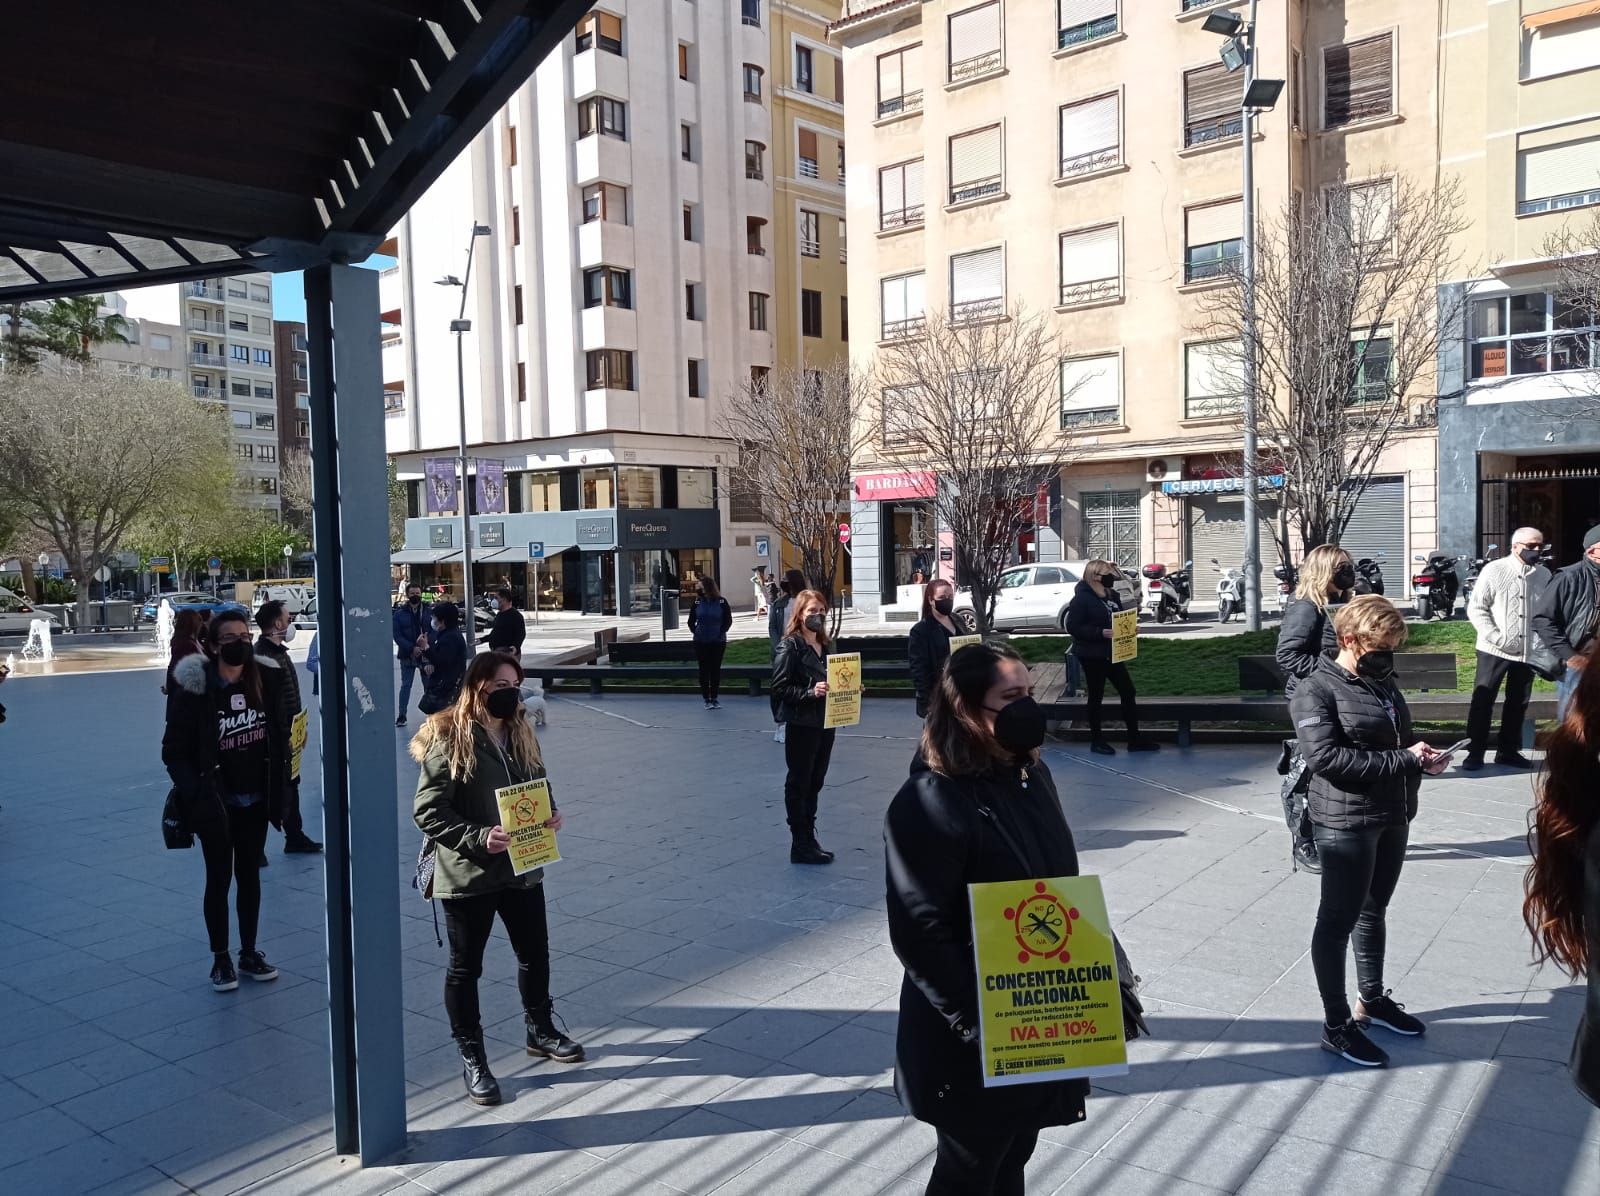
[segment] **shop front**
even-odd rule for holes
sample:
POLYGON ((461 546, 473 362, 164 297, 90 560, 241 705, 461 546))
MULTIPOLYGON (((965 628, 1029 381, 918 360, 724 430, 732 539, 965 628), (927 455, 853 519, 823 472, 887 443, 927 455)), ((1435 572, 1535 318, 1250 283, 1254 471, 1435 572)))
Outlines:
POLYGON ((895 605, 899 588, 931 579, 937 573, 947 576, 954 574, 950 559, 939 550, 950 545, 939 536, 935 511, 937 476, 931 471, 896 471, 856 475, 852 488, 852 537, 850 547, 855 582, 854 597, 858 606, 895 605))

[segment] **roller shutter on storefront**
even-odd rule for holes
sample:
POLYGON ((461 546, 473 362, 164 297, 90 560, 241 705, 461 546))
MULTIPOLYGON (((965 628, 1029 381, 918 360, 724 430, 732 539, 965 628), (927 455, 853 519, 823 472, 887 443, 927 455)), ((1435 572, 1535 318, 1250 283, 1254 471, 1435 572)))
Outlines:
POLYGON ((1386 593, 1399 593, 1403 587, 1402 574, 1409 572, 1406 531, 1405 480, 1403 476, 1373 477, 1360 498, 1340 540, 1341 546, 1355 559, 1384 555, 1383 567, 1386 593))
MULTIPOLYGON (((1189 556, 1195 563, 1195 598, 1208 601, 1214 599, 1217 576, 1210 563, 1213 557, 1225 568, 1242 566, 1244 557, 1243 495, 1238 493, 1189 497, 1187 501, 1189 556)), ((1277 563, 1278 553, 1275 539, 1278 517, 1278 499, 1263 493, 1258 502, 1257 511, 1260 530, 1260 550, 1263 572, 1268 575, 1277 563)), ((1181 562, 1169 562, 1169 568, 1176 568, 1181 562)))

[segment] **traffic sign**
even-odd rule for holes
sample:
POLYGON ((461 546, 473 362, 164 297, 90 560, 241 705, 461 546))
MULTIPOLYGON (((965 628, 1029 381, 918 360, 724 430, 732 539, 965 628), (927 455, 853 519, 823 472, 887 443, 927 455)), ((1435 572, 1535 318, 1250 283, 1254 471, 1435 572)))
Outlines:
POLYGON ((209 558, 207 564, 208 570, 215 572, 220 571, 222 566, 222 562, 220 558, 214 556, 209 558))
POLYGON ((528 549, 531 560, 539 560, 544 559, 545 550, 545 546, 543 542, 529 542, 528 549))
POLYGON ((841 544, 848 544, 851 537, 851 525, 847 522, 841 522, 838 528, 838 539, 841 544))
POLYGON ((170 573, 170 558, 164 557, 150 557, 149 565, 150 571, 156 573, 170 573))
POLYGON ((95 571, 95 579, 102 583, 108 582, 113 574, 109 566, 103 564, 95 571))

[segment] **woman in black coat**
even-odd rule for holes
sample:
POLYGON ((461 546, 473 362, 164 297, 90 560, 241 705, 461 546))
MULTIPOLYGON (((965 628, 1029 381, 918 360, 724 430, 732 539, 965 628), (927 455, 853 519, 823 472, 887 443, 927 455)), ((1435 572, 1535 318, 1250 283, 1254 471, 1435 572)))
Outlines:
POLYGON ((418 708, 429 715, 443 711, 454 703, 460 691, 470 655, 466 640, 460 628, 460 608, 451 603, 435 603, 432 607, 432 632, 420 657, 424 675, 424 696, 418 708))
POLYGON ((936 579, 925 586, 920 620, 912 628, 908 637, 908 652, 911 677, 914 687, 917 715, 926 718, 933 691, 937 688, 944 665, 950 655, 949 640, 959 632, 951 616, 954 605, 954 588, 948 580, 936 579))
POLYGON ((932 1196, 973 1196, 1023 1192, 1023 1172, 1042 1127, 1083 1121, 1088 1081, 1069 1080, 984 1088, 979 1039, 979 1006, 967 885, 1078 874, 1075 846, 1047 767, 1037 759, 1046 726, 1043 713, 1031 697, 1028 668, 1008 646, 970 645, 953 653, 933 700, 910 776, 891 802, 885 823, 888 922, 892 946, 903 967, 896 1051, 896 1090, 909 1112, 938 1131, 938 1156, 927 1192, 932 1196))
POLYGON ((835 857, 818 843, 815 830, 818 802, 832 754, 836 730, 824 727, 827 690, 826 654, 831 643, 826 627, 828 603, 820 591, 806 589, 792 596, 786 633, 775 651, 772 691, 778 699, 786 734, 784 743, 787 772, 784 789, 786 815, 792 838, 790 859, 793 864, 830 865, 835 857))
POLYGON ((1406 640, 1405 621, 1387 599, 1376 594, 1358 597, 1338 612, 1333 620, 1340 651, 1334 660, 1321 659, 1315 671, 1297 686, 1289 705, 1310 774, 1309 805, 1321 866, 1321 896, 1310 952, 1324 1011, 1323 1048, 1363 1067, 1384 1067, 1389 1057, 1364 1034, 1373 1023, 1408 1037, 1423 1034, 1424 1024, 1391 999, 1383 981, 1387 907, 1404 865, 1410 820, 1415 817, 1421 774, 1442 772, 1450 758, 1414 738, 1408 706, 1392 678, 1394 649, 1406 640), (1345 987, 1345 959, 1353 935, 1360 997, 1352 1015, 1345 987))
POLYGON ((1159 750, 1159 744, 1139 733, 1135 687, 1125 664, 1111 662, 1112 613, 1120 609, 1120 600, 1113 587, 1119 575, 1117 565, 1097 559, 1087 562, 1067 611, 1066 628, 1073 640, 1073 655, 1078 659, 1085 677, 1092 752, 1114 756, 1115 750, 1104 738, 1101 712, 1106 682, 1110 681, 1120 695, 1122 712, 1128 735, 1128 750, 1134 752, 1159 750))

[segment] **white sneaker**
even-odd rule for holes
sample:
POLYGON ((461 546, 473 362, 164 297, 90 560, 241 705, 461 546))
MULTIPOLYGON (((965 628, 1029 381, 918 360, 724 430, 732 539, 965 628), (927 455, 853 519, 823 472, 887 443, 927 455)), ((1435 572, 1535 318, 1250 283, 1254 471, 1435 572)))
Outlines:
POLYGON ((773 738, 774 741, 781 744, 786 742, 786 724, 780 724, 774 733, 773 738))

